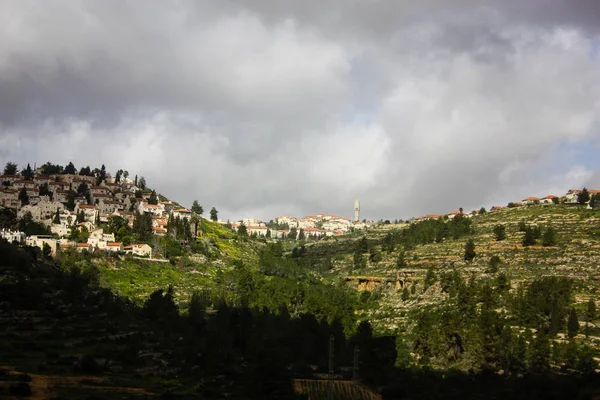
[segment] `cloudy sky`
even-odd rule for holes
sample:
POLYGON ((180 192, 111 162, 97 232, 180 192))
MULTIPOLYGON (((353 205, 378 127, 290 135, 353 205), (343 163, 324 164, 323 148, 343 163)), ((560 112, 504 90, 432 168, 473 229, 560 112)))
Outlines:
POLYGON ((342 0, 183 1, 115 0, 87 1, 0 0, 0 162, 13 161, 22 165, 47 162, 97 166, 103 163, 113 173, 120 168, 145 177, 151 187, 188 207, 195 198, 207 209, 215 205, 223 219, 255 216, 267 220, 276 216, 328 212, 351 216, 354 198, 360 198, 364 218, 401 218, 505 203, 532 195, 562 194, 570 187, 600 187, 600 2, 596 0, 437 0, 342 0))

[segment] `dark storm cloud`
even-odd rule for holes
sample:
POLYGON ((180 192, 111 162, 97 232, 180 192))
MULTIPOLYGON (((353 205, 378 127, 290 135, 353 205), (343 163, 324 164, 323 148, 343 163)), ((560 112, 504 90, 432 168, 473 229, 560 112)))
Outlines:
POLYGON ((598 134, 596 110, 600 107, 600 71, 597 60, 590 58, 600 31, 600 3, 593 1, 391 1, 201 1, 108 1, 46 2, 0 0, 0 157, 24 163, 48 161, 98 165, 104 162, 111 171, 122 167, 145 177, 163 193, 189 205, 194 198, 220 209, 225 217, 256 216, 267 219, 276 215, 325 211, 350 215, 354 198, 360 196, 368 217, 407 217, 428 212, 445 212, 459 207, 472 208, 585 183, 595 172, 564 152, 570 144, 588 140, 598 134), (554 169, 548 170, 548 159, 556 160, 554 169))

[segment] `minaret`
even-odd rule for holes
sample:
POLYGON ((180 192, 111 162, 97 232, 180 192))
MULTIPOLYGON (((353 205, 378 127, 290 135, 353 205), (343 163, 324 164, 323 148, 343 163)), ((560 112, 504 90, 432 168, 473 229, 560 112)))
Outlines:
POLYGON ((360 203, 359 199, 357 199, 355 200, 354 211, 354 217, 355 222, 358 222, 359 220, 360 207, 360 203))

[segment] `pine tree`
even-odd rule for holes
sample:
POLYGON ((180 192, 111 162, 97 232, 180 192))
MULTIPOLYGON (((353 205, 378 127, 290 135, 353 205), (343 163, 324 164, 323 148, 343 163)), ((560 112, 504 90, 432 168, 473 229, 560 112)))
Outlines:
POLYGON ((216 222, 218 219, 218 212, 215 207, 212 207, 210 211, 210 218, 211 220, 216 222))
POLYGON ((405 251, 402 249, 398 254, 398 256, 396 260, 396 269, 400 269, 405 268, 407 264, 405 258, 405 251))
POLYGON ((465 261, 470 261, 474 259, 476 255, 475 250, 475 245, 473 240, 469 239, 466 244, 465 246, 465 250, 464 257, 465 261))
POLYGON ((148 204, 150 204, 154 205, 158 204, 158 199, 155 190, 153 190, 149 198, 148 199, 148 204))
POLYGON ((588 202, 590 201, 590 195, 588 189, 584 187, 582 191, 578 194, 577 200, 580 205, 584 205, 588 202))
POLYGON ((574 308, 571 308, 568 318, 567 326, 568 334, 569 338, 572 338, 576 336, 579 330, 579 324, 577 314, 574 308))
POLYGON ((16 175, 18 169, 18 165, 16 163, 12 162, 8 161, 10 162, 7 162, 4 168, 3 174, 6 175, 16 175))
POLYGON ((26 180, 32 180, 34 175, 32 170, 30 164, 27 164, 27 167, 22 171, 23 179, 26 180))
POLYGON ((203 208, 199 203, 197 200, 194 200, 192 205, 191 207, 191 211, 199 215, 202 215, 203 213, 203 208))

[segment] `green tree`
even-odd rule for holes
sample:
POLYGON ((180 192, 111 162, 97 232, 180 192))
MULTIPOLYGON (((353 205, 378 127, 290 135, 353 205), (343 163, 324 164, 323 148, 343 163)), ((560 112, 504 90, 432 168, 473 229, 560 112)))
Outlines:
POLYGON ((294 227, 292 227, 289 232, 288 234, 288 238, 292 240, 296 240, 297 236, 297 229, 294 227))
POLYGON ((554 230, 550 225, 545 231, 543 235, 542 241, 542 245, 546 247, 556 245, 556 235, 554 230))
POLYGON ((42 254, 46 257, 50 257, 52 250, 49 244, 45 242, 44 241, 42 248, 42 254))
POLYGON ((97 170, 96 177, 96 185, 100 185, 106 178, 106 168, 104 164, 103 163, 100 169, 101 170, 97 170))
POLYGON ((58 207, 56 211, 56 212, 52 221, 53 224, 60 224, 60 212, 58 207))
POLYGON ((405 286, 403 289, 401 297, 402 301, 407 301, 410 297, 410 295, 408 287, 405 286))
POLYGON ((246 225, 242 222, 238 227, 238 235, 243 237, 247 237, 248 235, 247 229, 246 225))
POLYGON ((584 187, 580 193, 578 194, 577 201, 580 205, 584 205, 588 202, 590 201, 590 195, 588 189, 584 187))
POLYGON ((579 324, 577 314, 574 308, 571 308, 568 318, 567 326, 567 330, 569 338, 572 338, 576 336, 579 330, 579 324))
POLYGON ((501 263, 501 260, 499 256, 495 255, 490 258, 489 265, 487 272, 492 273, 497 273, 499 268, 498 268, 501 263))
POLYGON ((27 191, 25 187, 23 187, 20 191, 18 197, 19 202, 20 200, 21 206, 29 205, 29 197, 27 193, 27 191))
POLYGON ((404 249, 401 249, 396 260, 396 269, 402 269, 406 267, 407 265, 407 263, 405 257, 405 253, 404 249))
POLYGON ((594 300, 590 298, 588 302, 586 313, 586 336, 590 335, 589 334, 589 323, 594 321, 596 318, 596 304, 594 300))
POLYGON ((137 186, 142 190, 145 190, 146 188, 146 181, 144 177, 143 176, 138 180, 137 184, 138 182, 137 186))
POLYGON ((424 284, 425 290, 435 283, 437 279, 437 277, 431 266, 430 268, 428 268, 424 281, 424 284))
POLYGON ((496 241, 501 241, 506 239, 506 230, 504 225, 499 224, 495 226, 494 225, 493 231, 496 241))
POLYGON ((357 269, 362 269, 366 267, 366 260, 362 253, 358 252, 360 251, 355 251, 353 258, 354 267, 357 269))
POLYGON ((530 372, 537 374, 549 372, 550 366, 550 340, 548 334, 542 330, 539 330, 536 337, 533 340, 530 345, 529 358, 529 366, 530 372))
POLYGON ((485 214, 487 212, 485 208, 486 207, 481 207, 479 211, 479 214, 485 214))
POLYGON ((6 175, 15 175, 17 174, 18 166, 16 163, 12 162, 8 161, 10 162, 7 162, 4 168, 3 174, 6 175))
POLYGON ((218 212, 216 208, 214 207, 212 207, 210 211, 210 218, 211 220, 216 222, 218 219, 218 212))
POLYGON ((64 168, 63 173, 66 174, 76 174, 76 169, 73 163, 72 162, 68 162, 70 163, 64 168))
POLYGON ((31 164, 27 164, 27 166, 21 173, 23 177, 24 180, 32 180, 34 176, 34 174, 30 165, 31 164))
POLYGON ((369 250, 369 246, 367 238, 364 236, 358 241, 357 246, 358 252, 359 250, 361 254, 367 253, 369 250))
POLYGON ((475 250, 475 245, 473 240, 469 239, 465 245, 465 249, 464 258, 466 261, 470 261, 474 259, 476 255, 475 250))
POLYGON ((298 236, 298 240, 304 240, 305 238, 305 234, 304 229, 301 228, 299 231, 298 236))
POLYGON ((158 204, 158 198, 156 193, 155 190, 152 190, 152 192, 149 198, 148 199, 148 204, 150 204, 154 205, 158 204))
POLYGON ((537 244, 536 243, 535 233, 534 231, 531 227, 527 227, 522 243, 523 246, 526 247, 537 244))
POLYGON ((196 199, 195 201, 194 199, 192 206, 191 205, 191 210, 192 212, 197 214, 198 215, 202 215, 203 213, 203 208, 196 199))

